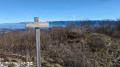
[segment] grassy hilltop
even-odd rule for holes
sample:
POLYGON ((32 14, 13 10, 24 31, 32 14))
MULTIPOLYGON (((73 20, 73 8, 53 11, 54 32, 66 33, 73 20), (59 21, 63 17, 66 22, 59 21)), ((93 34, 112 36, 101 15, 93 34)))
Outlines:
MULTIPOLYGON (((103 22, 102 22, 97 26, 92 25, 90 21, 78 24, 71 23, 66 25, 65 27, 60 26, 54 27, 48 30, 48 29, 41 30, 41 35, 40 33, 41 39, 41 45, 42 63, 42 67, 119 67, 120 65, 120 24, 119 20, 114 23, 114 24, 109 21, 103 22)), ((36 57, 35 48, 35 34, 34 30, 28 30, 30 31, 18 32, 11 31, 1 36, 0 37, 0 58, 4 58, 5 59, 1 61, 4 62, 20 62, 25 62, 29 61, 30 62, 34 62, 34 67, 35 67, 35 55, 36 57)))

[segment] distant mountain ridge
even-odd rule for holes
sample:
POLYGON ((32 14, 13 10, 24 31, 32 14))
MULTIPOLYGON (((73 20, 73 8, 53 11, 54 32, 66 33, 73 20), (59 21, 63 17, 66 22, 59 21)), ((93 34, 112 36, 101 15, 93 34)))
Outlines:
MULTIPOLYGON (((18 23, 4 23, 0 24, 0 29, 25 29, 25 22, 22 22, 18 23)), ((68 23, 72 22, 75 23, 79 22, 79 20, 75 20, 77 21, 47 21, 49 22, 49 26, 52 27, 56 25, 59 25, 64 26, 68 23)), ((93 20, 92 22, 96 25, 98 23, 102 22, 104 20, 93 20)), ((113 19, 113 21, 114 21, 114 20, 113 19)))

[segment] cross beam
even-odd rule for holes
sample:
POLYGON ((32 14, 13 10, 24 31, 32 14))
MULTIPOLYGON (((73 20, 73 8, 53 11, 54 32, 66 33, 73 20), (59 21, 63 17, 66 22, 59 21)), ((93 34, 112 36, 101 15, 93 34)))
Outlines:
POLYGON ((37 22, 33 22, 31 23, 26 23, 26 27, 49 27, 49 23, 47 22, 39 22, 41 23, 37 22))
POLYGON ((43 27, 49 27, 49 23, 47 22, 39 22, 39 17, 34 17, 34 22, 30 23, 26 22, 25 25, 27 27, 34 27, 35 29, 36 43, 36 57, 37 67, 41 67, 41 60, 40 47, 40 29, 38 28, 43 27))

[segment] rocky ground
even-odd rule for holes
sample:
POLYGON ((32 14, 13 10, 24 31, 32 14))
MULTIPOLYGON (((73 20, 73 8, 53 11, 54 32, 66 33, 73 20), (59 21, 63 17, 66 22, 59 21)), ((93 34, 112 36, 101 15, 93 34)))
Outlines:
MULTIPOLYGON (((13 61, 12 59, 14 58, 10 59, 12 58, 4 58, 6 59, 0 58, 0 67, 36 67, 35 61, 34 63, 32 62, 24 62, 19 60, 21 59, 15 59, 15 57, 13 61)), ((47 58, 42 58, 42 67, 62 67, 61 63, 62 65, 63 63, 63 61, 61 60, 54 60, 50 58, 45 59, 47 58)))

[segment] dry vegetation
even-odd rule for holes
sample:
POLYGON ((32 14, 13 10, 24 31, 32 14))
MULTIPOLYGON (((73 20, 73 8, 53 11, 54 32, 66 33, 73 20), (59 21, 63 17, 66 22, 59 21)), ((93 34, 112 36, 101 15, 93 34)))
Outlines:
MULTIPOLYGON (((98 26, 94 26, 92 22, 90 21, 82 21, 78 23, 75 24, 71 22, 71 23, 66 25, 66 27, 59 26, 55 27, 50 28, 52 29, 47 29, 41 30, 41 46, 42 62, 42 66, 45 67, 119 67, 120 65, 120 20, 116 21, 113 25, 112 21, 107 20, 107 21, 100 22, 98 26)), ((20 32, 16 32, 12 31, 2 36, 0 36, 0 57, 2 58, 16 58, 21 60, 19 61, 31 61, 35 62, 35 55, 36 57, 35 48, 35 41, 34 30, 28 30, 30 31, 20 32)), ((9 59, 7 59, 8 62, 9 59)))

